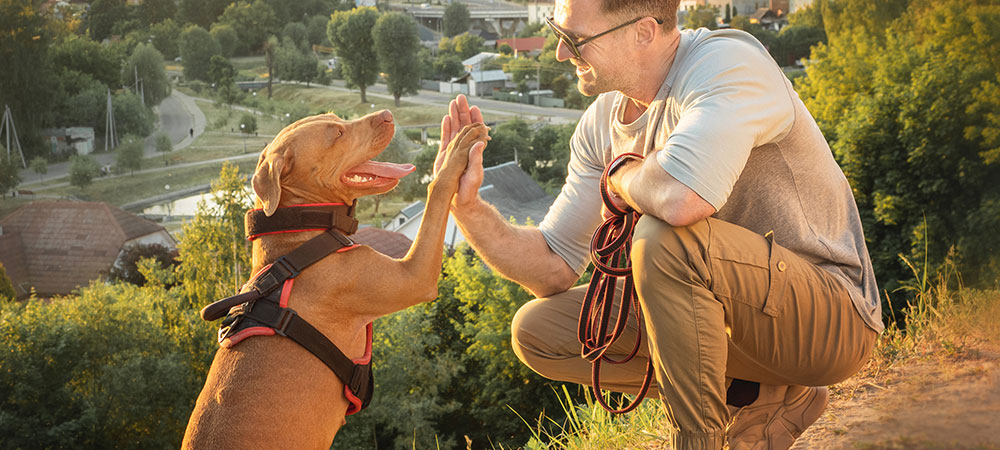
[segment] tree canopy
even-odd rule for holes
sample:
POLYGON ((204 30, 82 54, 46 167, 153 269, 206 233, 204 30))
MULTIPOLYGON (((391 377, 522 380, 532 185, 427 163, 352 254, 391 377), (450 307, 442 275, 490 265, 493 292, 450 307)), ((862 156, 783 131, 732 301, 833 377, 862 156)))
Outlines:
POLYGON ((360 90, 362 102, 367 102, 366 91, 367 87, 374 84, 378 75, 378 65, 371 63, 377 60, 372 32, 379 15, 375 8, 363 7, 348 11, 340 11, 335 13, 328 25, 327 35, 335 50, 340 62, 345 80, 349 87, 355 87, 360 90))
POLYGON ((372 30, 376 52, 382 72, 386 74, 386 82, 389 92, 393 95, 396 105, 399 106, 401 96, 407 94, 415 94, 419 88, 421 71, 419 66, 420 62, 418 58, 419 44, 419 39, 416 22, 407 15, 400 13, 389 13, 381 15, 372 30))
POLYGON ((448 4, 444 11, 442 22, 443 32, 446 37, 452 37, 468 31, 470 23, 470 14, 467 6, 463 3, 457 1, 453 1, 448 4))

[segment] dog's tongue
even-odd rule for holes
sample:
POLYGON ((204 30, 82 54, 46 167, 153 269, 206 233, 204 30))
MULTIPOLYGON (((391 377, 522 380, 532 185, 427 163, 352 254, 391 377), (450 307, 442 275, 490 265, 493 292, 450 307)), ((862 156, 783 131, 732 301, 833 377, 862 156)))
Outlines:
POLYGON ((349 174, 367 174, 385 178, 399 179, 415 171, 415 166, 411 164, 398 164, 386 162, 368 161, 349 170, 349 174))

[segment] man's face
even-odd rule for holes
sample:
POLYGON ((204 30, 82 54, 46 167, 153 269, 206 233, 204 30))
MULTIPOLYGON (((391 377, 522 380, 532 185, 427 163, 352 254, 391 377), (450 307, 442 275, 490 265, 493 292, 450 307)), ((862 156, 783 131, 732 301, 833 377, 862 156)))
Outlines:
MULTIPOLYGON (((578 79, 578 89, 583 95, 590 96, 621 89, 626 80, 623 53, 621 48, 623 32, 616 31, 589 42, 579 48, 581 58, 577 58, 564 42, 560 42, 556 51, 557 60, 562 61, 568 60, 575 66, 578 79)), ((593 36, 617 25, 601 13, 598 0, 557 0, 554 15, 554 23, 572 39, 577 41, 593 36)))

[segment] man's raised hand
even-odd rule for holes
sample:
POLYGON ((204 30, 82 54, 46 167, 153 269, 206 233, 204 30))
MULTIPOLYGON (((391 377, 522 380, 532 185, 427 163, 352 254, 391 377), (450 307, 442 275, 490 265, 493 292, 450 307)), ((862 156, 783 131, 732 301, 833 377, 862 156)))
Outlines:
MULTIPOLYGON (((461 94, 450 102, 448 115, 442 119, 441 132, 441 142, 434 166, 434 176, 437 176, 446 159, 447 150, 450 142, 456 137, 465 126, 474 123, 485 123, 482 114, 478 107, 474 106, 470 108, 466 96, 461 94)), ((469 203, 476 198, 483 178, 483 145, 478 145, 473 147, 469 154, 469 159, 467 167, 460 180, 458 191, 454 199, 453 205, 458 206, 469 203)))

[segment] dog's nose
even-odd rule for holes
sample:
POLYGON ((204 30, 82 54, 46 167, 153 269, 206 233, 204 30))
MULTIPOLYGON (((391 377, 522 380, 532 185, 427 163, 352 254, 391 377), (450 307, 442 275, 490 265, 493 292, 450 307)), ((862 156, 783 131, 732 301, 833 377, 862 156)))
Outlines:
POLYGON ((391 122, 393 121, 393 117, 390 111, 386 110, 382 110, 381 115, 382 119, 386 122, 391 122))

